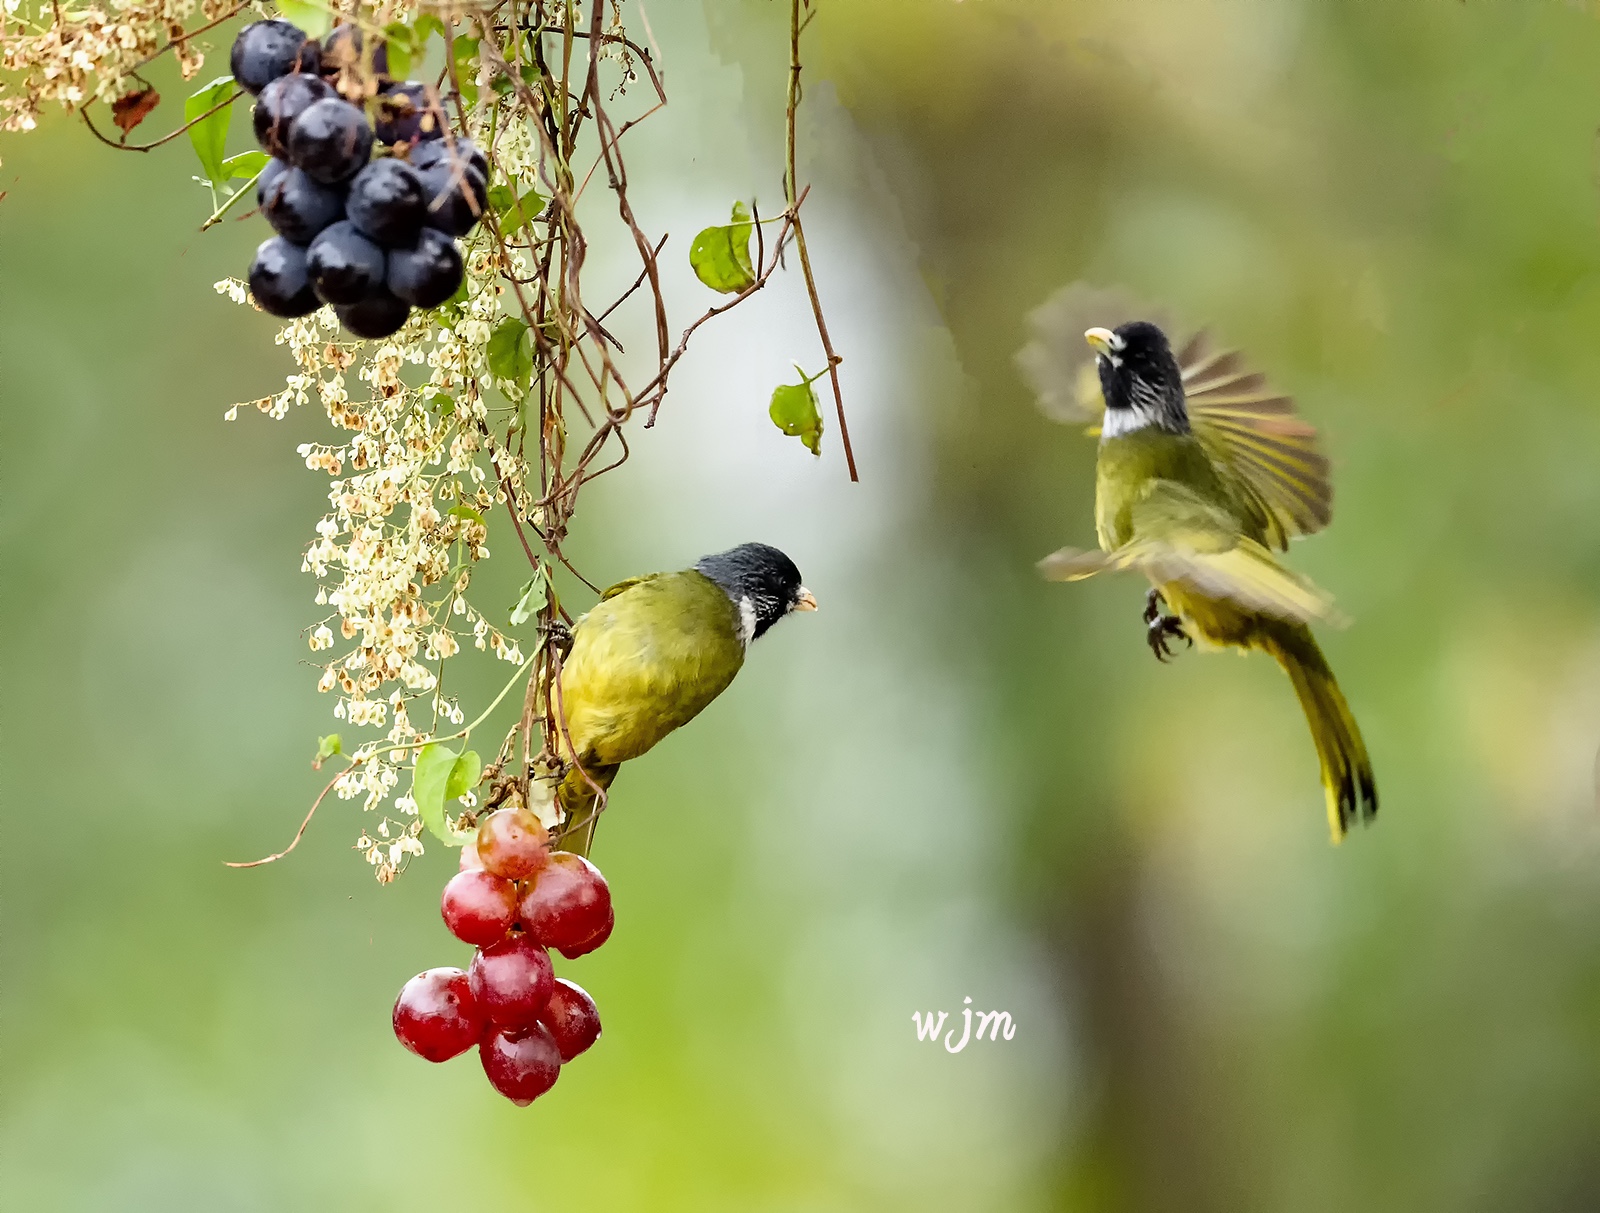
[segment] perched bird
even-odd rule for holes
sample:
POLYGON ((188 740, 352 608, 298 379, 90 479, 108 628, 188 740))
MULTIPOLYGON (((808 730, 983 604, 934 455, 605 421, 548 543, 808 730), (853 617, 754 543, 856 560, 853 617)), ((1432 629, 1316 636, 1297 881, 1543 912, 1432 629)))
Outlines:
POLYGON ((792 561, 781 550, 759 543, 749 543, 703 558, 690 570, 633 577, 607 589, 598 604, 576 622, 562 667, 558 705, 564 716, 562 756, 570 765, 556 796, 566 816, 559 834, 562 849, 587 854, 603 796, 622 763, 643 755, 667 735, 694 718, 729 685, 742 666, 749 645, 791 611, 815 611, 817 604, 792 561))
POLYGON ((1246 372, 1237 353, 1211 353, 1200 336, 1175 355, 1163 330, 1148 321, 1133 321, 1112 329, 1094 327, 1083 334, 1094 353, 1095 380, 1079 386, 1079 396, 1096 395, 1102 405, 1096 480, 1096 526, 1101 552, 1062 549, 1040 563, 1046 577, 1076 581, 1106 570, 1137 569, 1152 582, 1144 613, 1148 643, 1159 660, 1170 658, 1173 639, 1267 652, 1291 677, 1319 757, 1331 836, 1338 842, 1355 819, 1372 819, 1379 803, 1371 765, 1358 727, 1308 624, 1338 618, 1327 595, 1277 561, 1271 550, 1286 550, 1289 538, 1320 530, 1332 518, 1328 464, 1317 448, 1315 430, 1294 414, 1291 400, 1268 390, 1262 376, 1246 372))

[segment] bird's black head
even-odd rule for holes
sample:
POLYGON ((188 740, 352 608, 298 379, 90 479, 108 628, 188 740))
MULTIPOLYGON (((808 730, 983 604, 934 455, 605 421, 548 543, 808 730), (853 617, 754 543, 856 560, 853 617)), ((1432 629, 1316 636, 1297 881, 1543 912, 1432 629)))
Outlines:
POLYGON ((758 638, 776 622, 794 610, 816 610, 816 600, 804 586, 797 566, 781 551, 764 543, 746 543, 724 552, 703 557, 694 568, 721 587, 740 611, 742 634, 746 643, 758 638))
POLYGON ((1096 353, 1100 380, 1107 411, 1103 432, 1110 437, 1149 425, 1181 433, 1189 430, 1181 372, 1166 335, 1154 323, 1134 320, 1113 330, 1090 328, 1084 337, 1096 353))

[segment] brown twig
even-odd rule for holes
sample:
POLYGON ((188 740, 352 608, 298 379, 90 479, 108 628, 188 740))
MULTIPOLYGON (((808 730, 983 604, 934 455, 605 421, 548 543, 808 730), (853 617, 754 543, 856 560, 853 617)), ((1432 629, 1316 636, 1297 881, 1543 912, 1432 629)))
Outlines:
POLYGON ((789 85, 786 109, 786 165, 785 192, 793 218, 795 243, 819 335, 827 360, 827 368, 834 397, 843 448, 851 482, 859 481, 843 403, 837 368, 842 359, 835 351, 828 332, 809 257, 796 199, 797 182, 796 167, 796 117, 801 94, 800 36, 804 27, 800 17, 801 0, 791 0, 789 85))
POLYGON ((230 105, 244 92, 240 89, 205 112, 188 121, 182 126, 155 141, 145 144, 130 144, 123 141, 113 141, 99 131, 90 119, 87 106, 78 112, 87 127, 98 140, 113 149, 134 152, 149 152, 167 143, 188 131, 191 127, 230 105))
POLYGON ((282 851, 254 861, 242 862, 224 861, 224 865, 233 868, 250 868, 270 863, 282 858, 294 850, 303 836, 318 808, 325 797, 343 775, 356 766, 360 760, 358 759, 334 776, 317 796, 292 840, 282 851))

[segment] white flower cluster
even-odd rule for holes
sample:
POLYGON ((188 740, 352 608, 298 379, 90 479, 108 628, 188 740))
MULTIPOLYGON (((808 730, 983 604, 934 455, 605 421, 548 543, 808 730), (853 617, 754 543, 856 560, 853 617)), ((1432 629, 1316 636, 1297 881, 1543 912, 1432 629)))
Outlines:
MULTIPOLYGON (((70 5, 43 0, 7 1, 0 17, 0 69, 14 78, 0 83, 0 132, 33 130, 46 102, 74 109, 93 99, 110 100, 126 90, 129 73, 166 44, 183 34, 187 23, 197 10, 207 23, 223 15, 233 6, 226 0, 108 0, 104 4, 70 5)), ((205 58, 194 40, 180 40, 172 47, 184 80, 197 75, 205 58)))
MULTIPOLYGON (((333 715, 352 726, 385 729, 383 743, 366 742, 351 755, 356 761, 332 785, 340 799, 362 798, 365 810, 377 809, 393 794, 412 751, 463 722, 462 708, 439 691, 444 664, 467 643, 517 666, 525 661, 521 644, 494 624, 468 597, 474 565, 489 556, 486 519, 509 487, 525 503, 527 464, 495 440, 491 407, 485 402, 486 348, 500 307, 499 259, 481 251, 468 251, 469 301, 457 312, 419 313, 389 340, 369 344, 342 340, 331 308, 287 323, 276 337, 298 364, 280 393, 250 403, 273 419, 316 397, 336 431, 332 441, 302 443, 297 450, 307 467, 329 475, 328 510, 318 521, 301 566, 318 580, 315 602, 331 611, 309 629, 309 648, 329 657, 320 667, 319 690, 338 693, 333 715)), ((400 796, 394 807, 409 822, 384 818, 357 846, 385 881, 422 848, 414 801, 400 796)), ((250 302, 245 284, 225 278, 214 289, 236 303, 250 302)))

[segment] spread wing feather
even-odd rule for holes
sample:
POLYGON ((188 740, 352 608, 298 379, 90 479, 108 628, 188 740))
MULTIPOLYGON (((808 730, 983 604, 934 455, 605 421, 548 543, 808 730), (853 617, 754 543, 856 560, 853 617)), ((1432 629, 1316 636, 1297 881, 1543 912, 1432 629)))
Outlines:
POLYGON ((1233 474, 1240 486, 1270 517, 1268 532, 1269 547, 1285 548, 1290 537, 1317 532, 1331 520, 1332 493, 1328 460, 1320 451, 1315 428, 1295 414, 1291 398, 1271 391, 1263 375, 1246 370, 1238 351, 1212 352, 1204 331, 1189 340, 1179 356, 1191 426, 1213 460, 1233 474))
POLYGON ((1315 584, 1278 564, 1265 547, 1243 538, 1236 546, 1220 551, 1205 551, 1160 540, 1137 540, 1111 552, 1064 548, 1038 562, 1041 571, 1048 580, 1077 581, 1105 572, 1131 570, 1142 572, 1154 584, 1183 583, 1204 597, 1229 600, 1246 609, 1297 622, 1337 623, 1342 621, 1329 596, 1315 584))
POLYGON ((1050 580, 1078 581, 1102 572, 1132 569, 1142 572, 1157 586, 1179 581, 1205 597, 1230 600, 1249 610, 1300 622, 1341 622, 1329 596, 1309 580, 1279 564, 1267 547, 1240 532, 1237 522, 1184 487, 1171 481, 1156 481, 1145 499, 1135 507, 1134 532, 1139 537, 1109 552, 1063 549, 1040 561, 1041 573, 1050 580))

